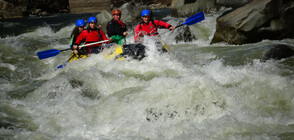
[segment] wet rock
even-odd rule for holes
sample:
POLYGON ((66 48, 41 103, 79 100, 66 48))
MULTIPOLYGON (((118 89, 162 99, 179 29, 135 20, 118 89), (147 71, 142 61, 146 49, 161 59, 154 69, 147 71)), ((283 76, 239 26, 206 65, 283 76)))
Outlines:
POLYGON ((175 39, 177 43, 180 42, 184 41, 185 42, 191 42, 191 41, 196 39, 196 38, 191 32, 189 27, 187 26, 185 27, 183 28, 185 29, 179 30, 179 32, 175 38, 175 39))
POLYGON ((276 44, 274 45, 270 45, 271 49, 268 50, 265 54, 262 59, 262 61, 265 61, 270 59, 279 60, 284 58, 288 58, 289 57, 294 56, 294 48, 290 46, 282 44, 276 44))
POLYGON ((238 44, 251 43, 258 42, 264 39, 278 39, 289 38, 294 37, 294 27, 292 26, 294 23, 294 1, 282 0, 284 1, 276 0, 255 0, 242 7, 236 9, 228 13, 217 18, 216 32, 215 33, 211 43, 215 43, 219 42, 224 41, 230 44, 238 44))

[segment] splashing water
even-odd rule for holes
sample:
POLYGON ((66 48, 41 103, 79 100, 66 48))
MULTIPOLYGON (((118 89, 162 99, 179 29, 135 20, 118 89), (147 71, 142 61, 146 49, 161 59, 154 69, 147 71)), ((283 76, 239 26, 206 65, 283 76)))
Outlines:
MULTIPOLYGON (((5 139, 176 139, 285 139, 294 137, 294 93, 294 84, 293 57, 277 61, 272 60, 264 62, 259 62, 267 49, 264 45, 279 43, 294 45, 293 39, 288 39, 277 41, 266 40, 258 43, 241 45, 237 46, 224 44, 217 44, 209 45, 214 29, 215 16, 210 16, 204 21, 190 27, 197 39, 189 43, 176 43, 171 39, 178 33, 174 31, 161 36, 161 40, 168 44, 169 53, 161 53, 157 51, 156 42, 153 38, 145 37, 143 43, 146 47, 146 57, 140 61, 127 58, 122 61, 107 59, 102 55, 92 55, 86 59, 81 59, 67 64, 65 68, 54 71, 57 66, 63 63, 68 59, 70 52, 63 52, 54 57, 39 61, 35 52, 52 48, 59 49, 68 48, 69 34, 74 26, 71 24, 55 31, 49 26, 40 27, 33 31, 0 39, 0 66, 1 70, 0 85, 0 115, 1 121, 0 138, 5 139)), ((133 36, 129 36, 128 40, 132 43, 133 36)), ((175 22, 182 19, 173 19, 169 22, 175 22)))

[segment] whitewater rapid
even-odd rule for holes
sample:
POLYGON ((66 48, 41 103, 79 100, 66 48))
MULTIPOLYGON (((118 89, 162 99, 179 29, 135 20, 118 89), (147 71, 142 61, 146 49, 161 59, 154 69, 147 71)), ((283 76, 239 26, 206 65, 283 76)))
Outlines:
MULTIPOLYGON (((106 59, 104 55, 92 55, 86 59, 81 59, 67 64, 65 68, 56 70, 57 66, 66 62, 71 52, 63 52, 54 57, 39 61, 35 53, 49 49, 64 49, 69 47, 69 34, 75 25, 71 24, 55 31, 51 26, 42 26, 33 31, 14 36, 8 36, 0 39, 1 58, 0 62, 1 72, 0 83, 1 87, 0 94, 0 117, 2 121, 0 128, 0 138, 7 139, 175 139, 282 139, 294 137, 294 83, 293 58, 278 60, 260 61, 263 55, 269 48, 264 46, 279 43, 290 45, 294 44, 294 39, 286 39, 278 41, 265 40, 258 43, 239 45, 228 45, 224 43, 214 44, 209 44, 215 30, 215 16, 207 16, 206 20, 190 27, 197 39, 189 43, 181 42, 177 43, 172 40, 177 32, 166 33, 160 37, 168 44, 169 53, 161 53, 156 51, 155 41, 146 38, 145 44, 147 48, 146 57, 140 61, 129 58, 122 61, 111 59, 106 59)), ((180 22, 184 19, 170 19, 170 23, 180 22)), ((127 40, 132 43, 133 36, 129 36, 127 40)), ((159 31, 163 33, 167 31, 159 31)))

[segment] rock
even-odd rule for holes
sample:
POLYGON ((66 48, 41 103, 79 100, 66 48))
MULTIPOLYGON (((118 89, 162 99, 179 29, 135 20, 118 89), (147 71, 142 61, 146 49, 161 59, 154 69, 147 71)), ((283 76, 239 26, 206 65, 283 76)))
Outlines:
POLYGON ((172 8, 176 8, 180 7, 184 5, 185 0, 172 0, 171 6, 172 8))
POLYGON ((70 13, 74 14, 83 13, 95 13, 100 12, 104 10, 110 10, 111 0, 86 0, 88 1, 80 0, 67 0, 69 1, 70 13))
POLYGON ((167 8, 168 6, 164 4, 160 3, 156 3, 158 4, 152 4, 148 7, 151 9, 156 9, 163 8, 167 8))
POLYGON ((105 10, 100 13, 96 15, 96 17, 98 21, 99 24, 101 24, 106 27, 107 23, 112 19, 112 17, 111 13, 106 10, 105 10))
POLYGON ((236 8, 243 6, 252 1, 253 0, 216 0, 215 3, 221 6, 236 8))
POLYGON ((51 1, 45 0, 36 0, 32 1, 29 1, 27 5, 28 9, 27 9, 28 14, 35 15, 33 14, 40 15, 46 15, 56 13, 61 13, 63 11, 68 11, 68 0, 49 0, 51 1), (36 9, 38 9, 38 11, 36 14, 36 9))
POLYGON ((98 21, 98 25, 101 25, 102 27, 103 32, 106 33, 107 33, 106 28, 107 24, 112 18, 112 16, 110 12, 106 10, 105 10, 100 13, 96 15, 96 17, 98 21))
POLYGON ((32 11, 31 14, 34 15, 39 15, 39 14, 41 11, 41 9, 36 9, 32 11))
MULTIPOLYGON (((182 41, 187 42, 191 42, 191 41, 196 39, 196 38, 191 32, 189 27, 187 26, 185 27, 183 27, 185 28, 178 31, 180 32, 176 35, 175 39, 177 43, 182 41)), ((183 28, 182 26, 181 28, 183 28)))
MULTIPOLYGON (((206 13, 211 13, 218 10, 220 8, 215 4, 214 0, 197 0, 196 2, 187 4, 183 3, 185 4, 182 6, 177 6, 173 8, 173 13, 172 15, 176 17, 187 17, 192 15, 201 11, 204 11, 206 13)), ((177 2, 180 3, 182 4, 182 2, 177 2)))
POLYGON ((26 14, 27 9, 27 5, 28 1, 24 0, 22 1, 20 0, 20 1, 16 3, 16 2, 14 3, 1 0, 0 3, 0 18, 20 18, 25 16, 26 14))
POLYGON ((41 16, 47 16, 49 14, 45 11, 41 12, 38 14, 41 16))
POLYGON ((284 58, 288 58, 289 57, 294 56, 294 52, 293 47, 282 44, 276 44, 275 45, 271 45, 267 46, 272 48, 268 50, 263 57, 262 60, 263 61, 270 60, 268 59, 280 60, 284 58))
POLYGON ((285 37, 293 37, 293 26, 294 20, 293 16, 294 5, 294 1, 290 1, 286 0, 282 1, 278 0, 255 0, 242 7, 236 9, 222 16, 217 18, 216 32, 215 33, 211 43, 215 43, 219 42, 224 41, 230 44, 238 44, 251 43, 258 42, 264 39, 281 39, 285 37))
POLYGON ((119 8, 119 9, 122 13, 122 18, 121 16, 122 21, 127 22, 133 22, 139 19, 140 19, 140 17, 141 9, 140 9, 133 4, 135 3, 126 3, 119 8))

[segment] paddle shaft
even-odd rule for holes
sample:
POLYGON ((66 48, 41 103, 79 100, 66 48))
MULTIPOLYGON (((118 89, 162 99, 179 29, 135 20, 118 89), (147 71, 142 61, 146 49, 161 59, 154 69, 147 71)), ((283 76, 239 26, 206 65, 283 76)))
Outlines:
POLYGON ((179 24, 181 25, 177 25, 175 28, 175 29, 183 25, 184 24, 179 24))
POLYGON ((104 41, 95 42, 87 44, 85 44, 78 47, 83 47, 96 44, 107 42, 109 40, 102 40, 104 41))
POLYGON ((67 50, 71 50, 71 48, 67 48, 67 49, 60 50, 60 52, 67 51, 67 50))
MULTIPOLYGON (((59 53, 64 51, 71 50, 71 48, 67 48, 67 49, 60 50, 54 49, 44 51, 38 52, 37 53, 39 59, 44 59, 58 55, 59 53)), ((87 46, 101 43, 109 41, 107 40, 102 40, 104 41, 95 42, 79 46, 82 47, 83 47, 87 46)))

